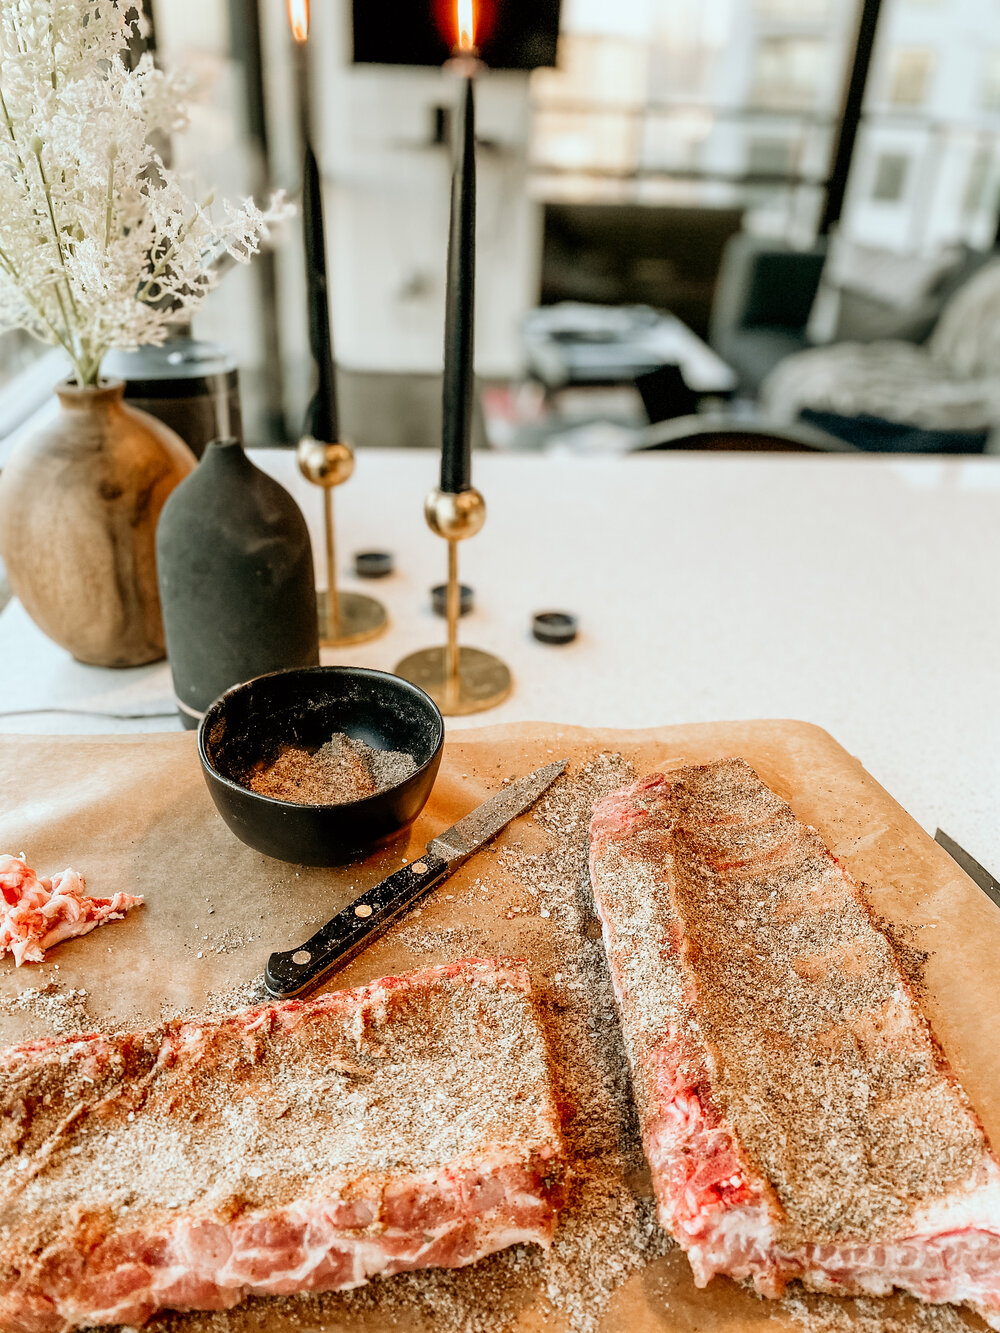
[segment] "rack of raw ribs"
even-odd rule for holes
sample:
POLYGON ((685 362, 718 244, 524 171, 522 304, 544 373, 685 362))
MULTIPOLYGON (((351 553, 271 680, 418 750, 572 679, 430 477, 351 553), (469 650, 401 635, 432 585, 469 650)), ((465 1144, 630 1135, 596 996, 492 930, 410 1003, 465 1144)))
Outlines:
MULTIPOLYGON (((60 1333, 89 1324, 142 1323, 158 1310, 221 1310, 251 1295, 331 1291, 413 1268, 465 1265, 515 1243, 550 1244, 572 1179, 546 1045, 547 1021, 522 961, 473 958, 364 986, 203 1020, 174 1020, 140 1032, 50 1038, 7 1050, 0 1066, 0 1327, 13 1333, 60 1333)), ((591 827, 590 870, 660 1222, 684 1249, 699 1287, 725 1274, 777 1298, 794 1279, 822 1293, 885 1295, 897 1287, 925 1301, 964 1304, 1000 1330, 1000 1169, 975 1112, 936 1042, 893 950, 846 870, 747 763, 734 759, 652 775, 596 803, 591 827)))

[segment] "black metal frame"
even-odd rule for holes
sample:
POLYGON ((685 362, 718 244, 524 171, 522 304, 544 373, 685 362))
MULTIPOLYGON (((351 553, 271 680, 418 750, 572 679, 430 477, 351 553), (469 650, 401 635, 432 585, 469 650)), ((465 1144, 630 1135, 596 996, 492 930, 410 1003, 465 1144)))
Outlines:
POLYGON ((882 0, 862 0, 853 58, 845 87, 842 111, 824 207, 818 229, 819 235, 825 236, 840 219, 844 205, 849 175, 862 117, 862 112, 878 25, 882 0))

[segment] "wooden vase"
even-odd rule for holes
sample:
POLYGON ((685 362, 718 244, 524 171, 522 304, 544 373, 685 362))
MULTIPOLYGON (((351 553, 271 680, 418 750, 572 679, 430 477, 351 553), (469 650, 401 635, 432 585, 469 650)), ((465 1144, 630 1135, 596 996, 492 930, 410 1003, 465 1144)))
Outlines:
POLYGON ((83 663, 115 667, 137 666, 165 657, 165 643, 155 565, 155 534, 160 511, 171 490, 196 466, 194 456, 178 435, 153 417, 124 405, 122 381, 87 388, 65 383, 58 388, 59 415, 17 446, 0 475, 0 553, 13 591, 42 631, 83 663))

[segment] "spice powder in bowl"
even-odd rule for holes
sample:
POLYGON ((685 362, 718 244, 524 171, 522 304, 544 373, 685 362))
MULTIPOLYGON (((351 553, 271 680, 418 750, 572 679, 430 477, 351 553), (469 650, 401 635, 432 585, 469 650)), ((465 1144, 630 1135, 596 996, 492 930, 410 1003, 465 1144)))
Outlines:
POLYGON ((309 805, 344 804, 376 795, 396 786, 416 771, 418 767, 412 755, 402 751, 385 751, 373 748, 364 741, 338 732, 315 752, 295 745, 284 746, 275 760, 268 764, 261 764, 249 775, 246 784, 253 791, 275 799, 309 805))

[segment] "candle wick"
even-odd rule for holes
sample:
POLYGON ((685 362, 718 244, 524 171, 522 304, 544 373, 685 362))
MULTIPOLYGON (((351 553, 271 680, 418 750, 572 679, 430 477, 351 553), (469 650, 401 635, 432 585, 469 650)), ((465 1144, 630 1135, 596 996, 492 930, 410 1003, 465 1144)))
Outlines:
POLYGON ((445 62, 444 69, 450 74, 465 78, 475 78, 485 66, 479 57, 478 47, 464 49, 456 46, 452 51, 451 57, 445 62))

